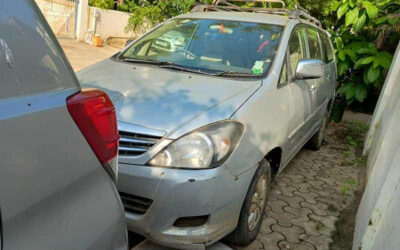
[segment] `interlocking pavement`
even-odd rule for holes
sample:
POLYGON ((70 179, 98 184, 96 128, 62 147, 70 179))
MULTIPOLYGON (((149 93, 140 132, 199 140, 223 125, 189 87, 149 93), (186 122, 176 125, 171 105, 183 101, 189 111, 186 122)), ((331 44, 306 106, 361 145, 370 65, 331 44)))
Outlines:
POLYGON ((256 241, 246 247, 232 247, 241 250, 263 249, 272 250, 294 249, 299 250, 322 250, 329 249, 329 245, 332 241, 332 236, 335 230, 335 224, 342 210, 348 206, 355 198, 354 193, 361 188, 365 173, 365 169, 355 166, 354 162, 356 161, 354 149, 347 147, 345 139, 337 136, 348 129, 343 125, 331 125, 327 130, 324 146, 318 152, 303 149, 274 181, 270 194, 266 214, 261 227, 260 233, 256 241), (343 160, 345 151, 349 152, 346 161, 343 160))

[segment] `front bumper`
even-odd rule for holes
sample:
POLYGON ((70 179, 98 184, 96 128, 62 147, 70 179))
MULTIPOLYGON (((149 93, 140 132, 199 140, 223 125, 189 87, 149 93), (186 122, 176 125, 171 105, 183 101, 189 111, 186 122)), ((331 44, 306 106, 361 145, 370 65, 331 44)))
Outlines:
POLYGON ((122 164, 119 163, 118 191, 152 200, 151 205, 143 215, 127 212, 128 229, 143 235, 158 244, 181 249, 202 249, 229 234, 237 225, 239 213, 250 183, 256 168, 239 176, 233 176, 225 165, 214 169, 200 170, 184 170, 122 164), (195 227, 174 227, 174 222, 180 217, 209 216, 207 221, 204 225, 195 227))

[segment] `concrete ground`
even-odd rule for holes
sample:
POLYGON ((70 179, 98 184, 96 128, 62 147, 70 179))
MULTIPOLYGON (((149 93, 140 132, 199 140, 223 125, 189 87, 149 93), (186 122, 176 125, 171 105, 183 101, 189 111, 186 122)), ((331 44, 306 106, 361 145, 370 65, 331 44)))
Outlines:
MULTIPOLYGON (((342 241, 342 239, 337 237, 339 231, 347 236, 348 243, 351 247, 352 223, 344 230, 338 221, 348 221, 355 218, 344 218, 345 211, 350 210, 352 215, 357 207, 357 202, 359 195, 363 190, 365 171, 362 158, 356 156, 356 152, 362 145, 356 135, 352 135, 351 131, 357 131, 351 123, 331 124, 327 130, 325 144, 319 152, 311 151, 304 149, 296 156, 285 170, 275 179, 270 192, 266 215, 262 223, 260 234, 252 244, 246 247, 227 246, 221 242, 207 249, 210 250, 224 250, 231 249, 250 250, 255 249, 282 250, 286 249, 311 250, 316 249, 320 250, 329 249, 333 240, 342 241)), ((69 40, 59 40, 75 71, 107 58, 119 50, 113 47, 107 46, 99 48, 69 40)), ((141 241, 136 243, 135 250, 165 249, 139 237, 132 237, 141 241)), ((337 249, 345 249, 341 247, 337 249)))
POLYGON ((68 39, 59 39, 58 41, 66 54, 74 70, 78 71, 86 67, 103 60, 107 58, 120 51, 120 49, 106 45, 102 47, 95 47, 91 45, 87 44, 83 42, 78 43, 76 40, 68 39))

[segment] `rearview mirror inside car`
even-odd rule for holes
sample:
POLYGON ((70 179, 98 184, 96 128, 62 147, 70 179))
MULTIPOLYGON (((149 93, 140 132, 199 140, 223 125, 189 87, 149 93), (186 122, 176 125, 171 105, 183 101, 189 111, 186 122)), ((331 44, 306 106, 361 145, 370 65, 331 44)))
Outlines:
POLYGON ((317 79, 322 77, 323 75, 323 63, 321 60, 315 59, 303 59, 298 62, 298 63, 296 71, 296 79, 317 79))
POLYGON ((128 39, 125 44, 125 48, 126 47, 135 40, 132 39, 128 39))

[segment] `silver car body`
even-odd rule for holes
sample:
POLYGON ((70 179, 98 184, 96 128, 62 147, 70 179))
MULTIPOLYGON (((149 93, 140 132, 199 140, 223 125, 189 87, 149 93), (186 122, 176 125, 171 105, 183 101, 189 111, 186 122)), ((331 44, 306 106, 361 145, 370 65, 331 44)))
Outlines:
POLYGON ((116 250, 128 248, 127 241, 126 224, 123 207, 114 183, 97 158, 67 110, 66 98, 82 89, 58 42, 34 2, 30 0, 2 1, 0 3, 0 160, 0 249, 10 250, 31 249, 93 249, 116 250))
MULTIPOLYGON (((174 248, 203 248, 227 235, 236 227, 240 210, 250 183, 260 161, 268 155, 275 157, 275 171, 281 171, 310 138, 314 135, 321 125, 323 117, 334 98, 336 77, 335 61, 323 65, 325 76, 316 80, 291 80, 282 84, 278 83, 288 48, 288 41, 293 29, 299 25, 306 25, 325 32, 308 22, 277 15, 247 13, 209 12, 187 14, 179 17, 190 18, 241 21, 274 24, 285 26, 272 68, 265 79, 257 80, 225 78, 173 71, 153 66, 118 62, 108 59, 78 72, 78 78, 84 86, 95 87, 105 90, 111 97, 116 107, 121 132, 136 133, 140 139, 155 138, 157 143, 141 154, 129 157, 129 152, 135 148, 120 148, 119 163, 119 181, 118 188, 127 202, 126 213, 129 229, 144 235, 154 241, 174 248), (240 142, 232 154, 222 166, 216 168, 203 170, 188 170, 161 168, 145 166, 147 162, 168 144, 185 134, 206 125, 224 120, 233 120, 244 124, 244 133, 240 142), (178 218, 209 215, 207 223, 202 226, 189 228, 175 227, 174 223, 178 218), (132 212, 136 202, 145 206, 144 210, 139 213, 132 212)), ((124 141, 124 133, 120 141, 124 141)))

